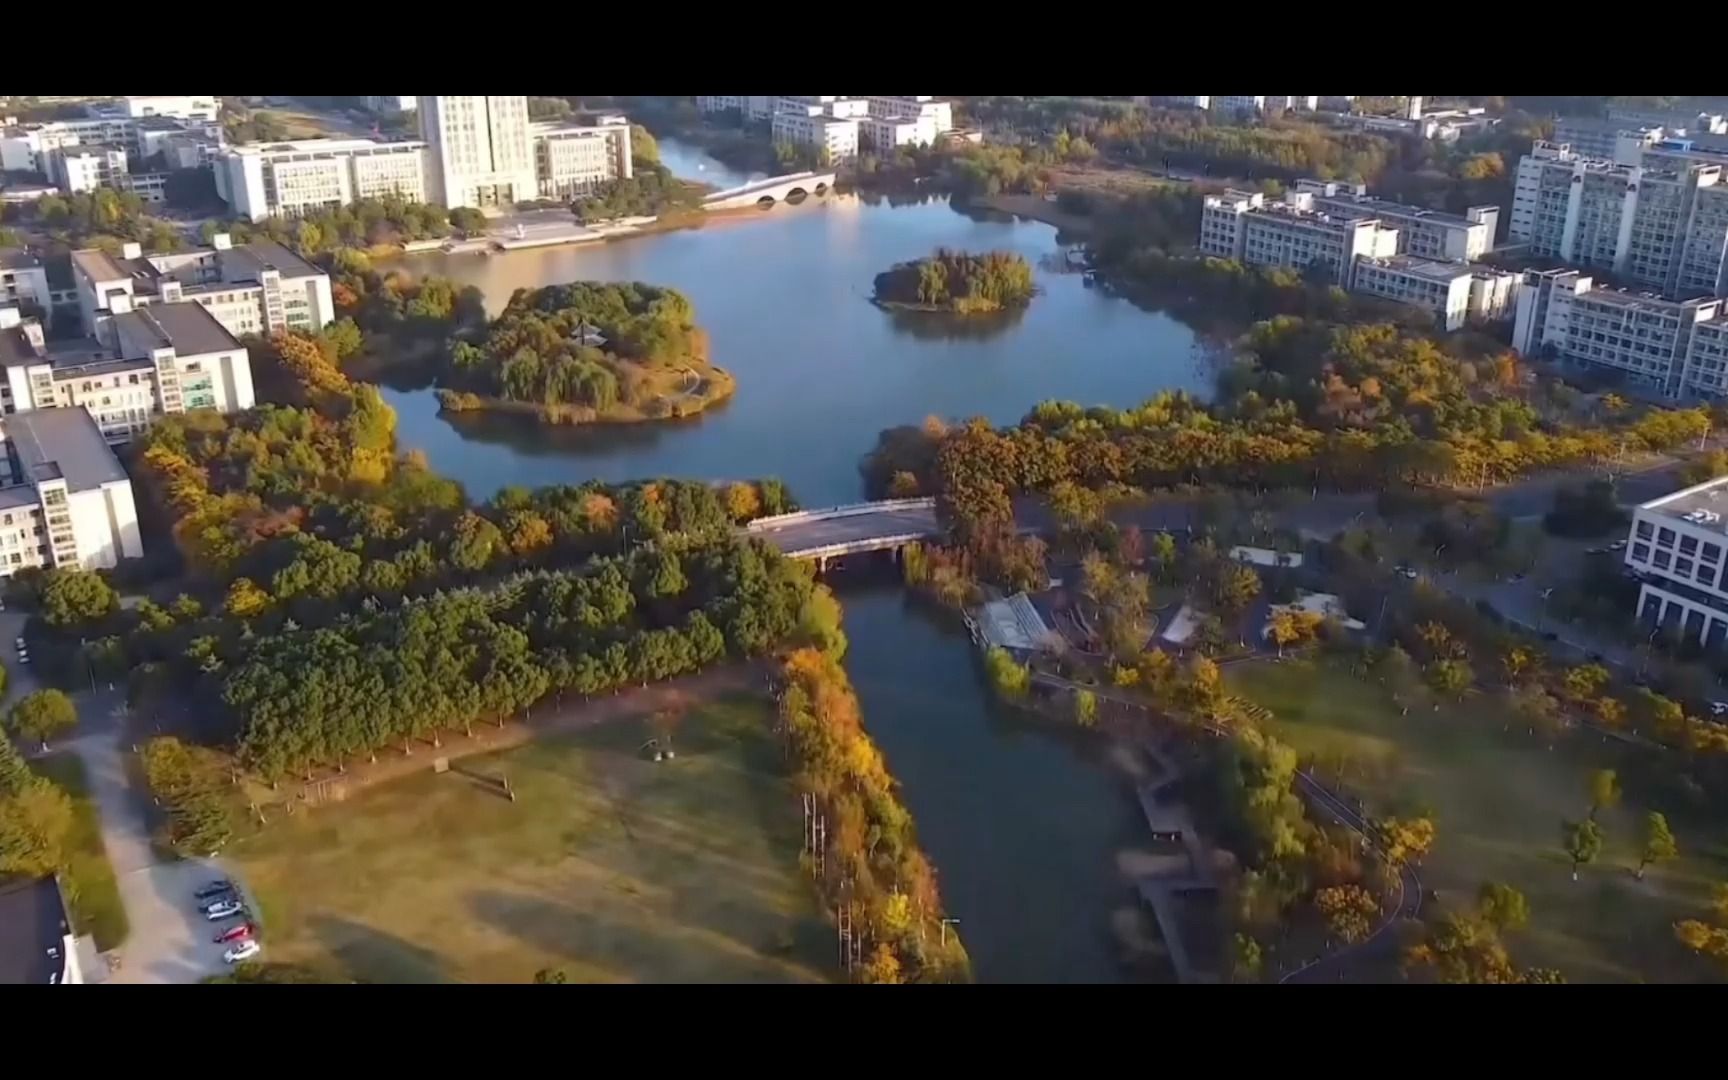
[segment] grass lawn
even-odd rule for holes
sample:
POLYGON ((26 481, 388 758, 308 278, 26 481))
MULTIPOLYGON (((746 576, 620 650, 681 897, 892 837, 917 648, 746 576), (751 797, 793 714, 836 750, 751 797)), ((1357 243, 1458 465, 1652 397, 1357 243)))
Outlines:
POLYGON ((446 775, 425 773, 362 791, 342 803, 270 818, 268 826, 230 849, 259 905, 268 959, 338 969, 357 979, 376 982, 529 981, 539 968, 562 968, 572 981, 732 982, 825 980, 832 939, 798 859, 802 819, 770 732, 767 702, 734 696, 699 706, 685 717, 675 739, 676 760, 657 765, 637 752, 650 733, 642 721, 626 721, 456 762, 446 775), (517 798, 513 803, 489 780, 508 778, 517 798))
POLYGON ((126 937, 129 926, 114 872, 102 841, 98 808, 89 793, 83 763, 73 752, 64 750, 34 762, 35 770, 66 790, 74 801, 74 821, 67 867, 63 878, 71 893, 68 899, 77 934, 92 934, 98 950, 105 951, 118 946, 126 937))
POLYGON ((1522 890, 1532 906, 1531 926, 1507 938, 1515 959, 1524 964, 1557 967, 1572 981, 1695 981, 1712 978, 1712 969, 1673 940, 1672 923, 1683 918, 1704 916, 1711 882, 1728 880, 1728 835, 1670 805, 1644 806, 1634 793, 1599 817, 1607 835, 1602 855, 1573 882, 1560 842, 1561 820, 1587 814, 1586 775, 1594 768, 1616 767, 1619 750, 1585 736, 1565 738, 1555 750, 1544 747, 1517 726, 1505 733, 1505 715, 1495 697, 1482 693, 1434 712, 1425 702, 1401 717, 1381 686, 1324 662, 1234 665, 1226 675, 1232 690, 1274 711, 1274 732, 1308 759, 1350 762, 1348 783, 1377 815, 1432 812, 1439 837, 1421 872, 1423 879, 1449 906, 1468 904, 1483 881, 1501 881, 1522 890), (1645 813, 1652 808, 1667 813, 1684 857, 1649 870, 1643 882, 1634 879, 1645 813))

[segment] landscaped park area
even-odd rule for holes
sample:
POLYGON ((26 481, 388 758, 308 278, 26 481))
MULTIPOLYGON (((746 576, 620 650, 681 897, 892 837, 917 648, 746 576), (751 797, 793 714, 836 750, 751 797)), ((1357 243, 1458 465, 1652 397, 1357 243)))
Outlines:
POLYGON ((1530 926, 1507 935, 1507 945, 1519 964, 1555 967, 1573 982, 1710 981, 1721 976, 1708 962, 1688 952, 1673 936, 1676 920, 1704 917, 1712 883, 1728 881, 1728 833, 1695 817, 1677 800, 1652 799, 1637 779, 1661 767, 1660 751, 1626 748, 1589 732, 1564 734, 1553 748, 1511 716, 1497 693, 1472 693, 1461 702, 1407 695, 1407 715, 1372 675, 1356 675, 1330 661, 1237 664, 1227 669, 1230 690, 1273 711, 1273 733, 1362 798, 1371 817, 1431 815, 1438 831, 1434 847, 1419 869, 1423 881, 1451 909, 1467 907, 1487 880, 1511 885, 1528 897, 1530 926), (1602 853, 1573 880, 1561 839, 1562 819, 1578 821, 1589 813, 1588 776, 1603 767, 1616 769, 1626 787, 1624 801, 1597 814, 1606 835, 1602 853), (1645 816, 1651 809, 1665 813, 1679 842, 1680 859, 1651 866, 1641 882, 1636 877, 1645 816))
POLYGON ((833 939, 799 859, 802 820, 798 800, 785 777, 766 700, 735 695, 695 706, 677 722, 671 743, 676 759, 656 762, 643 745, 666 730, 646 717, 540 739, 508 751, 453 760, 447 773, 427 771, 361 791, 340 802, 285 814, 277 808, 264 828, 229 851, 255 897, 270 961, 302 963, 364 982, 529 981, 543 968, 561 969, 571 981, 731 982, 827 979, 833 939))

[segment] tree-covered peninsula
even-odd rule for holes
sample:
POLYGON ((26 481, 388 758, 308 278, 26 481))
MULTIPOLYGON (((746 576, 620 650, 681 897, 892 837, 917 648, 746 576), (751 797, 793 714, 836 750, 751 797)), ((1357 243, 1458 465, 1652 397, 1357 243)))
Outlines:
POLYGON ((1024 257, 1014 252, 998 251, 975 254, 938 248, 931 256, 895 265, 875 278, 875 302, 886 307, 968 314, 989 314, 1027 305, 1035 292, 1031 265, 1024 257))

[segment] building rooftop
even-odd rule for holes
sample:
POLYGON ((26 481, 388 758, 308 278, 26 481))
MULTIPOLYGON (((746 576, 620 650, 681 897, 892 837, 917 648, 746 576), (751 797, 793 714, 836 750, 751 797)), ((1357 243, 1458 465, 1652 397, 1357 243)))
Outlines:
POLYGON ((1470 264, 1458 262, 1443 262, 1402 255, 1361 259, 1363 264, 1383 267, 1441 283, 1448 283, 1457 279, 1472 277, 1478 270, 1470 264))
MULTIPOLYGON (((244 271, 246 277, 259 281, 261 270, 276 269, 285 278, 293 279, 320 276, 324 272, 278 243, 267 240, 260 240, 219 252, 218 259, 244 271)), ((237 275, 227 275, 232 279, 237 275)))
POLYGON ((1728 534, 1728 477, 1721 477, 1656 498, 1640 505, 1638 509, 1681 520, 1702 528, 1718 530, 1728 534))
POLYGON ((58 407, 24 411, 8 415, 5 420, 6 434, 18 458, 24 476, 33 483, 64 478, 69 491, 93 490, 109 483, 128 481, 127 475, 89 412, 83 407, 58 407))
POLYGON ((178 356, 187 357, 239 349, 240 344, 205 307, 194 302, 155 304, 113 316, 121 341, 134 346, 140 343, 156 342, 156 347, 172 347, 178 356))
POLYGON ((65 939, 70 932, 58 883, 54 877, 44 877, 36 881, 0 886, 0 985, 46 985, 57 981, 65 969, 65 939))

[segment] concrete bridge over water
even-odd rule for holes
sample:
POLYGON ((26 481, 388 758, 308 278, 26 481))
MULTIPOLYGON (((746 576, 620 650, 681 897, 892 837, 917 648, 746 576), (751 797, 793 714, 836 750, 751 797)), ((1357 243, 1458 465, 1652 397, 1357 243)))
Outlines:
POLYGON ((806 171, 768 178, 710 194, 703 199, 702 206, 704 210, 720 210, 748 208, 763 204, 770 204, 798 195, 825 194, 835 184, 836 174, 832 171, 822 172, 806 171))
POLYGON ((869 502, 756 519, 745 527, 748 534, 764 540, 789 557, 815 559, 824 569, 829 558, 881 550, 896 550, 908 544, 928 539, 940 533, 933 498, 920 498, 869 502))

